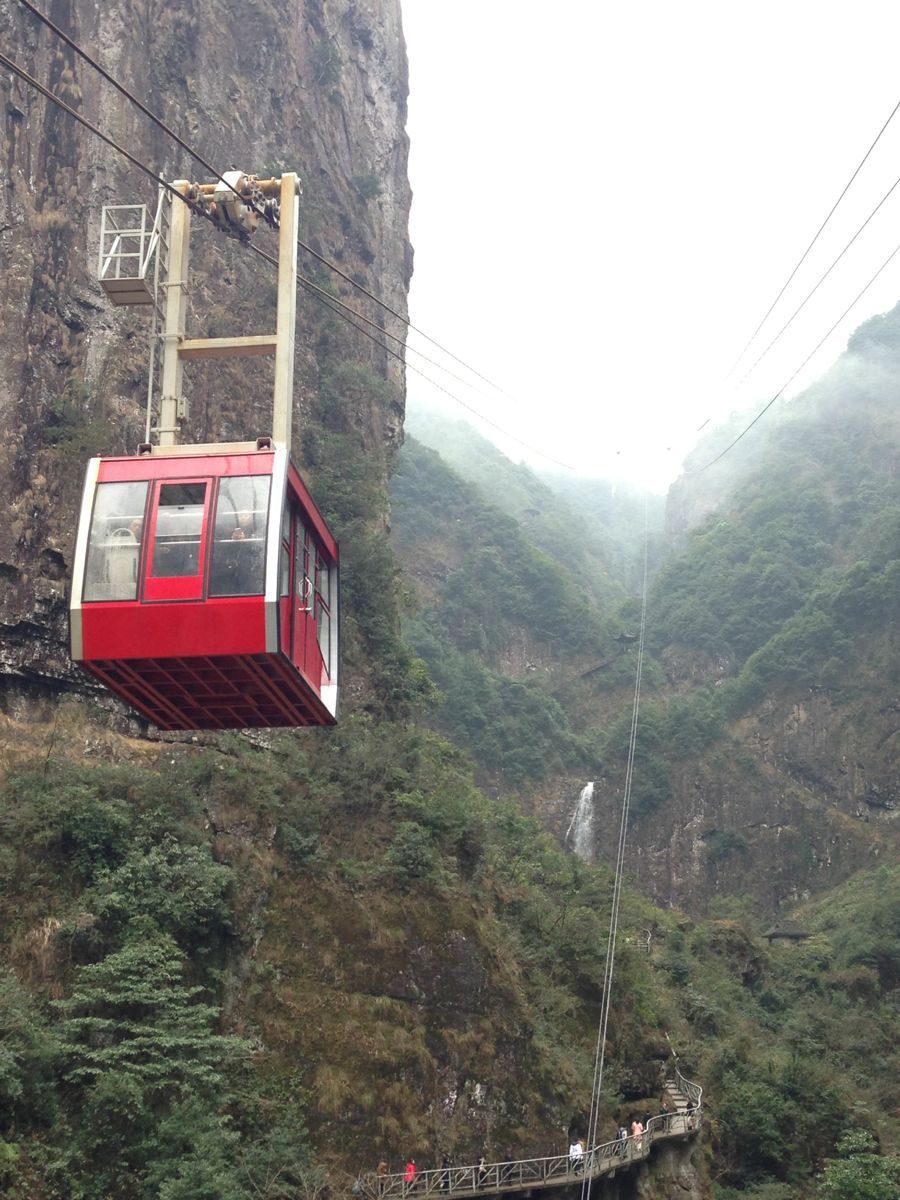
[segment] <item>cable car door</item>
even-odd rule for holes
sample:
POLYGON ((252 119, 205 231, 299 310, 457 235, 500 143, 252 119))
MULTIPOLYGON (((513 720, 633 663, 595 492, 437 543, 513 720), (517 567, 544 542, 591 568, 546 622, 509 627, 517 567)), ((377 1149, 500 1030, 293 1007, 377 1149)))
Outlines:
POLYGON ((310 532, 305 526, 299 514, 295 513, 293 523, 294 528, 293 551, 293 598, 294 614, 291 658, 294 663, 318 688, 320 675, 316 662, 316 645, 314 612, 315 604, 315 547, 310 532))
POLYGON ((143 592, 143 599, 150 601, 202 599, 207 553, 211 483, 209 479, 156 482, 153 487, 149 517, 149 551, 146 562, 143 592))

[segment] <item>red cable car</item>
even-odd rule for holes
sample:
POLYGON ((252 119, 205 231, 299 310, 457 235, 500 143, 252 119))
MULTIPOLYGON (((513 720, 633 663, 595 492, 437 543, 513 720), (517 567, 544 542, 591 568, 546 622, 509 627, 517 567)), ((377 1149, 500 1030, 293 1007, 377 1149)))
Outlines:
POLYGON ((263 439, 258 443, 156 447, 135 457, 94 457, 88 465, 76 544, 70 612, 72 658, 161 729, 213 730, 243 727, 328 725, 336 720, 338 657, 338 547, 286 450, 263 439))

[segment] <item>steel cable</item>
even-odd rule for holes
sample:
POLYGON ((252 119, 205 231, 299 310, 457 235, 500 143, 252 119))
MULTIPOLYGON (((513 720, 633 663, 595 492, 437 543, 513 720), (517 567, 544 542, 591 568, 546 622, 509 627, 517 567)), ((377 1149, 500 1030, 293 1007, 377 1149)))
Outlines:
POLYGON ((821 236, 833 215, 900 108, 900 101, 898 101, 859 163, 805 250, 729 370, 726 378, 731 375, 754 341, 767 320, 821 236))
MULTIPOLYGON (((20 4, 70 47, 77 54, 193 158, 229 188, 246 205, 249 201, 191 146, 145 105, 67 34, 29 0, 19 0, 20 4)), ((298 245, 306 252, 402 323, 492 388, 504 395, 509 395, 504 389, 474 368, 413 323, 396 309, 381 299, 304 241, 298 238, 298 245)), ((438 364, 433 364, 442 370, 447 370, 438 364)))
POLYGON ((900 244, 898 244, 856 296, 793 373, 735 439, 716 456, 703 466, 684 474, 697 474, 708 469, 721 460, 743 438, 782 395, 785 390, 795 379, 883 272, 900 251, 900 244))
MULTIPOLYGON (((623 880, 628 820, 633 780, 645 639, 649 549, 649 504, 645 494, 644 509, 643 564, 641 609, 631 724, 617 850, 607 949, 602 988, 601 1012, 596 1045, 588 1135, 588 1150, 589 1156, 597 1142, 609 1018, 623 880)), ((586 1169, 581 1188, 582 1200, 590 1200, 593 1173, 586 1169)))

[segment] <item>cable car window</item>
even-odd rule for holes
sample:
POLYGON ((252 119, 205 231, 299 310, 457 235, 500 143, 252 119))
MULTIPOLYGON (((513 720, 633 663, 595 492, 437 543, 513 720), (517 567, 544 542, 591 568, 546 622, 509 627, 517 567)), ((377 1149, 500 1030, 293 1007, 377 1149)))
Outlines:
POLYGON ((167 483, 160 485, 153 550, 152 577, 159 578, 194 576, 199 573, 200 549, 207 483, 167 483))
POLYGON ((296 573, 296 595, 299 602, 298 612, 311 613, 313 608, 313 585, 310 575, 312 568, 310 560, 310 539, 309 534, 298 517, 297 521, 295 557, 296 573))
POLYGON ((112 600, 135 600, 137 596, 138 569, 144 522, 148 482, 104 482, 97 485, 88 546, 83 597, 85 601, 112 600))
POLYGON ((330 674, 331 651, 330 646, 331 633, 330 590, 330 566, 321 555, 317 553, 316 558, 316 623, 318 645, 323 658, 326 671, 330 674))
POLYGON ((223 478, 220 482, 216 504, 210 585, 210 596, 259 595, 264 592, 265 580, 264 570, 270 484, 270 476, 254 475, 241 477, 223 478))
POLYGON ((291 520, 290 510, 286 508, 282 512, 281 535, 280 594, 281 598, 288 597, 290 590, 290 554, 291 520))

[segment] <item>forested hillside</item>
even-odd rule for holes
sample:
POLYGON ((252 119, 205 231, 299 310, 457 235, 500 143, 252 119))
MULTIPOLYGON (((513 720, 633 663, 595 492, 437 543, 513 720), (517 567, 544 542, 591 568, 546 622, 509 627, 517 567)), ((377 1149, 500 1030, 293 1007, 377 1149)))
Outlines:
MULTIPOLYGON (((684 1005, 719 1109, 720 1193, 772 1198, 806 1194, 787 1162, 799 1141, 837 1140, 848 1119, 845 1083, 854 1078, 854 1111, 894 1112, 887 1081, 896 1061, 889 1031, 896 1022, 900 881, 897 871, 896 768, 900 753, 898 608, 900 553, 899 309, 862 326, 833 370, 784 410, 751 448, 742 451, 731 479, 723 464, 711 480, 700 470, 726 442, 720 430, 697 449, 669 500, 668 537, 653 544, 642 705, 637 730, 630 860, 635 877, 657 901, 718 919, 685 939, 656 918, 666 945, 659 962, 684 1005), (758 938, 784 921, 808 935, 796 949, 776 939, 764 953, 758 938), (679 959, 682 947, 702 945, 711 957, 706 964, 679 959)), ((444 691, 433 720, 474 754, 484 777, 503 789, 516 784, 496 767, 517 757, 526 764, 538 740, 527 721, 506 727, 503 758, 464 717, 479 713, 487 667, 513 681, 531 664, 531 682, 555 701, 589 753, 561 762, 555 753, 517 785, 562 840, 583 779, 595 778, 594 839, 598 860, 610 859, 628 741, 633 681, 636 610, 633 594, 590 598, 596 610, 584 630, 606 623, 592 671, 566 624, 563 583, 585 588, 582 564, 558 542, 554 611, 563 617, 551 668, 540 668, 546 614, 533 618, 508 587, 508 547, 547 550, 545 530, 522 505, 529 488, 555 516, 568 513, 570 528, 584 535, 580 517, 548 500, 526 467, 500 466, 480 437, 433 415, 417 424, 442 456, 410 440, 402 450, 392 486, 395 543, 418 590, 408 632, 444 691), (472 510, 496 531, 479 591, 463 586, 472 510), (480 637, 467 641, 457 607, 461 594, 480 637), (455 675, 462 655, 472 696, 467 707, 455 675), (535 649, 516 660, 503 650, 516 640, 535 649), (494 586, 490 620, 485 619, 485 579, 494 586), (511 511, 519 522, 512 536, 506 521, 511 511)), ((560 484, 569 505, 609 500, 610 489, 576 480, 560 484)), ((839 1157, 830 1174, 854 1173, 839 1157)), ((634 504, 626 524, 639 537, 634 504)), ((881 1131, 896 1146, 895 1124, 881 1131)))
MULTIPOLYGON (((329 307, 306 299, 298 323, 295 457, 342 549, 342 701, 335 729, 161 734, 87 679, 68 659, 65 622, 79 481, 88 453, 129 453, 141 435, 147 349, 141 317, 107 307, 92 276, 100 201, 136 193, 124 166, 19 81, 7 89, 7 185, 0 195, 4 319, 0 346, 0 478, 10 502, 0 544, 0 1194, 13 1200, 320 1200, 350 1195, 353 1179, 379 1162, 464 1163, 554 1153, 586 1131, 614 883, 609 864, 621 805, 635 678, 644 514, 642 500, 597 482, 540 480, 462 429, 440 439, 450 461, 403 434, 403 367, 329 307), (564 835, 584 781, 596 782, 593 862, 570 853, 564 835)), ((676 1148, 670 1175, 655 1162, 610 1181, 609 1196, 738 1200, 885 1200, 897 1177, 898 873, 896 863, 897 662, 897 410, 900 338, 896 313, 862 327, 841 364, 725 468, 685 475, 671 495, 665 537, 659 505, 649 505, 652 577, 629 843, 598 1136, 656 1107, 673 1050, 707 1091, 704 1136, 676 1148), (843 1178, 874 1180, 882 1193, 834 1190, 843 1178), (800 943, 764 938, 789 921, 800 943)), ((59 2, 55 19, 106 55, 123 81, 190 131, 218 163, 301 171, 309 274, 323 290, 363 305, 353 280, 404 310, 409 271, 405 61, 398 4, 274 0, 242 7, 164 1, 152 22, 139 6, 59 2)), ((175 150, 19 9, 3 6, 21 60, 174 179, 187 169, 175 150)), ((271 316, 272 286, 240 244, 197 243, 191 320, 207 332, 271 316)), ((268 426, 261 367, 240 374, 234 364, 190 378, 194 438, 254 437, 268 426)), ((722 443, 722 433, 698 449, 694 468, 722 443)))
POLYGON ((408 414, 404 429, 418 441, 440 452, 441 458, 464 479, 476 485, 484 498, 517 521, 534 545, 552 558, 559 557, 574 576, 601 605, 615 600, 618 589, 625 585, 633 592, 638 589, 642 564, 641 542, 646 518, 654 548, 662 531, 664 512, 663 496, 646 496, 622 485, 616 486, 603 479, 583 479, 570 472, 538 473, 522 463, 514 463, 464 421, 419 409, 408 414))

